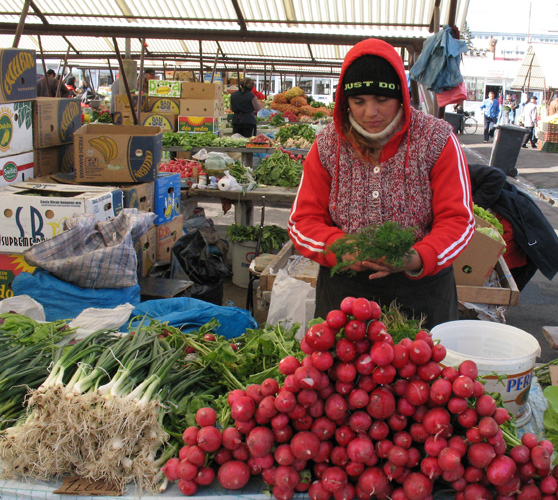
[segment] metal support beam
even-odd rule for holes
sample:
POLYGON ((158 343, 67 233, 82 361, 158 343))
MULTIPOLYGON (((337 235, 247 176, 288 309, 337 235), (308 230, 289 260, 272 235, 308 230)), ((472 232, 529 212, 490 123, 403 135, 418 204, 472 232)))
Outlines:
POLYGON ((239 6, 238 0, 232 0, 233 7, 237 16, 237 22, 240 27, 241 32, 246 32, 247 30, 247 26, 240 5, 239 6))
POLYGON ((46 63, 45 56, 43 51, 41 38, 42 37, 38 36, 39 49, 41 54, 42 63, 44 75, 45 80, 46 78, 47 93, 49 97, 52 97, 51 92, 50 86, 48 83, 48 79, 46 63))
POLYGON ((203 71, 204 70, 203 65, 203 51, 202 40, 199 40, 199 50, 200 70, 200 80, 203 84, 204 80, 203 71))
POLYGON ((25 25, 25 21, 27 16, 30 4, 30 0, 25 0, 21 15, 18 23, 14 38, 12 47, 17 49, 25 25))
POLYGON ((117 42, 116 37, 113 37, 113 43, 118 61, 120 70, 120 77, 123 81, 128 99, 130 107, 131 107, 133 121, 134 125, 138 125, 138 118, 136 114, 135 107, 133 106, 133 102, 127 77, 125 73, 123 62, 117 42))

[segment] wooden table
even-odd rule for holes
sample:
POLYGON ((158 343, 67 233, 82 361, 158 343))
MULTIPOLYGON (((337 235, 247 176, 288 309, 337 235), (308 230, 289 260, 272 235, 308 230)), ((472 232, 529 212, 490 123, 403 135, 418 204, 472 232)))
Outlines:
MULTIPOLYGON (((272 154, 280 148, 276 147, 270 148, 252 148, 230 147, 208 147, 202 148, 196 147, 191 150, 192 155, 194 155, 202 149, 204 149, 208 152, 241 153, 241 161, 244 166, 252 168, 253 163, 253 157, 254 153, 259 153, 272 154)), ((163 151, 179 152, 185 150, 179 146, 173 146, 171 147, 164 147, 163 151)), ((305 149, 288 149, 295 155, 301 154, 306 156, 309 150, 305 149)))
POLYGON ((235 206, 235 223, 241 225, 254 225, 254 203, 260 201, 265 196, 266 207, 274 207, 289 208, 292 204, 295 198, 297 192, 297 188, 289 188, 273 186, 261 187, 252 190, 245 193, 232 191, 222 191, 218 189, 213 189, 183 188, 180 194, 194 201, 198 201, 202 199, 211 199, 216 200, 225 199, 231 201, 235 206))

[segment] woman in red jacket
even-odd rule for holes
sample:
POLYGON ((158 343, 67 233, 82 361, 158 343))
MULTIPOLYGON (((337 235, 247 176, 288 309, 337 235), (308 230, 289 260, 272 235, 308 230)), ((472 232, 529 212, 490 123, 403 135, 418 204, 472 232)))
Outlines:
MULTIPOLYGON (((305 162, 303 175, 289 219, 289 234, 296 248, 304 255, 318 262, 321 266, 316 291, 316 316, 325 317, 328 311, 338 307, 345 296, 366 297, 388 307, 395 299, 407 315, 426 315, 426 328, 458 317, 457 291, 451 264, 469 242, 474 232, 474 221, 468 172, 465 156, 449 124, 412 108, 403 63, 394 48, 381 40, 369 39, 356 45, 348 52, 341 70, 334 110, 334 121, 318 135, 305 162), (334 241, 365 227, 381 224, 392 220, 405 227, 414 227, 416 240, 411 256, 402 268, 394 268, 382 259, 361 261, 349 267, 357 274, 339 273, 331 277, 329 269, 337 263, 335 256, 326 250, 334 241)), ((343 260, 353 260, 353 255, 346 255, 343 260)))

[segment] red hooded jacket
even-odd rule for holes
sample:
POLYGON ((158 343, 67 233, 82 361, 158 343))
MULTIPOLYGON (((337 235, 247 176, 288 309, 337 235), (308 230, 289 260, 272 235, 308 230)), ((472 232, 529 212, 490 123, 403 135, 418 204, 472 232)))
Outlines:
POLYGON ((449 131, 447 123, 412 108, 403 61, 392 46, 378 39, 368 39, 357 44, 348 52, 341 69, 334 110, 334 123, 327 126, 318 136, 307 157, 297 195, 292 207, 288 225, 290 237, 300 253, 329 268, 337 263, 332 253, 322 253, 337 239, 356 229, 370 225, 370 221, 398 220, 408 227, 417 226, 415 208, 420 206, 424 213, 418 221, 417 242, 413 247, 423 259, 423 269, 417 277, 432 275, 449 266, 468 244, 474 232, 474 221, 468 168, 464 154, 455 135, 449 131), (373 54, 385 58, 396 70, 401 81, 404 116, 404 124, 382 149, 378 166, 360 160, 344 134, 342 121, 348 107, 342 84, 345 71, 354 60, 366 54, 373 54), (409 177, 414 183, 411 196, 403 197, 398 194, 400 186, 406 184, 409 177), (332 144, 332 136, 337 144, 337 154, 324 148, 324 144, 332 144), (355 180, 361 184, 345 187, 347 179, 355 180), (421 154, 425 150, 424 157, 432 164, 423 166, 421 154), (339 205, 344 205, 344 218, 339 216, 339 205), (360 169, 360 173, 355 176, 350 169, 360 169))

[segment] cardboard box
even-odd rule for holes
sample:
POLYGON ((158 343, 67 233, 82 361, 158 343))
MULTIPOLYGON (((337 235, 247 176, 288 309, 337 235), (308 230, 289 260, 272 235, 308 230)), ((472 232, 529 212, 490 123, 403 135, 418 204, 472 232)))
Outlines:
POLYGON ((66 173, 74 171, 74 144, 67 144, 50 148, 34 149, 34 156, 35 170, 34 177, 40 177, 62 172, 66 173))
POLYGON ((197 75, 195 72, 191 71, 176 71, 174 74, 174 79, 179 81, 194 82, 198 80, 197 75))
POLYGON ((220 128, 220 117, 209 117, 187 116, 178 116, 178 132, 191 133, 205 133, 207 132, 218 133, 220 128))
POLYGON ((22 101, 20 102, 0 104, 0 157, 12 156, 18 154, 31 151, 33 148, 33 134, 32 121, 33 117, 32 108, 32 101, 22 101))
POLYGON ((217 99, 180 99, 180 116, 201 116, 206 117, 210 116, 217 117, 224 114, 224 102, 222 98, 217 99))
POLYGON ((5 186, 19 182, 26 181, 34 177, 34 166, 33 151, 8 157, 0 157, 0 186, 5 186))
MULTIPOLYGON (((131 113, 131 107, 128 98, 127 94, 116 94, 113 99, 113 103, 114 113, 118 112, 120 113, 127 114, 131 113)), ((136 94, 132 94, 132 102, 135 110, 137 110, 139 96, 136 94)))
POLYGON ((32 273, 36 268, 27 264, 22 254, 14 254, 0 253, 0 300, 14 296, 11 285, 16 276, 23 272, 27 272, 32 273))
MULTIPOLYGON (((271 291, 278 271, 286 266, 290 256, 298 254, 293 245, 292 241, 288 241, 279 252, 271 261, 260 274, 260 289, 266 291, 271 291)), ((316 286, 317 279, 319 271, 319 266, 316 262, 306 259, 306 265, 297 266, 298 274, 291 277, 310 283, 312 287, 316 286)))
POLYGON ((182 82, 173 80, 157 80, 149 80, 149 86, 148 95, 156 97, 173 97, 177 98, 181 97, 181 86, 182 82))
POLYGON ((170 221, 157 226, 157 241, 156 260, 158 261, 171 262, 171 251, 174 244, 180 237, 184 235, 183 224, 183 215, 179 215, 170 221))
POLYGON ((157 228, 153 226, 136 242, 135 247, 137 258, 137 271, 138 277, 146 277, 149 273, 155 262, 156 256, 156 244, 157 228))
POLYGON ((187 82, 182 82, 181 93, 180 97, 184 99, 217 99, 222 98, 223 88, 223 84, 219 82, 217 83, 188 82, 187 82))
POLYGON ((81 104, 78 99, 56 98, 41 97, 33 100, 33 132, 34 148, 41 148, 50 147, 70 143, 73 141, 74 132, 80 128, 81 124, 81 104))
POLYGON ((145 183, 119 186, 123 194, 123 204, 124 208, 136 208, 139 210, 147 212, 153 212, 154 208, 154 182, 145 183))
POLYGON ((502 255, 498 260, 495 269, 498 275, 500 287, 461 285, 457 285, 458 300, 462 302, 480 303, 498 305, 517 305, 520 293, 515 282, 502 255))
POLYGON ((180 99, 176 98, 164 97, 148 97, 147 106, 147 112, 169 113, 180 114, 180 99))
POLYGON ((0 103, 29 100, 37 97, 37 83, 36 52, 32 50, 13 48, 0 49, 0 103))
POLYGON ((140 126, 152 126, 161 127, 165 131, 175 131, 177 127, 177 119, 178 115, 171 113, 149 112, 142 112, 140 115, 140 126))
POLYGON ((83 125, 75 134, 74 141, 76 182, 99 182, 122 183, 151 182, 155 180, 157 172, 157 166, 160 160, 162 144, 162 127, 129 126, 94 124, 83 125))
POLYGON ((21 253, 35 244, 53 237, 63 231, 63 221, 77 213, 95 214, 97 221, 103 221, 117 216, 122 211, 122 191, 116 188, 104 186, 100 187, 64 184, 54 184, 27 182, 23 182, 0 188, 0 252, 21 253))
MULTIPOLYGON (((505 245, 486 235, 476 230, 469 244, 466 248, 453 263, 456 285, 483 286, 499 259, 505 249, 505 245)), ((475 216, 475 220, 477 227, 494 227, 479 217, 475 216)))
POLYGON ((154 222, 156 226, 165 223, 180 215, 180 197, 181 179, 179 173, 159 173, 155 181, 154 204, 154 212, 157 216, 154 222))

